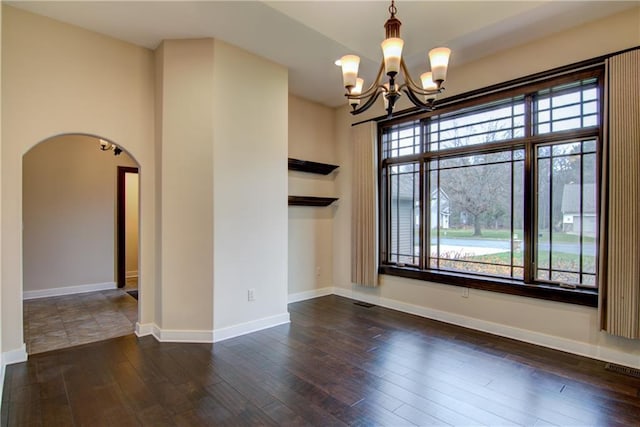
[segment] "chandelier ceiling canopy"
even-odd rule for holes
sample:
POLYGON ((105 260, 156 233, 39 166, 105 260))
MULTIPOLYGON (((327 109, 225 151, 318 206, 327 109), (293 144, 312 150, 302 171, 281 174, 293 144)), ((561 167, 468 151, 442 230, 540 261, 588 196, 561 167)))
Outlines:
POLYGON ((385 38, 381 45, 383 53, 383 57, 376 78, 368 88, 364 89, 364 80, 358 77, 360 58, 355 55, 344 55, 339 62, 342 68, 343 81, 346 91, 345 95, 354 115, 359 114, 369 109, 373 105, 381 94, 388 117, 393 116, 393 109, 403 91, 415 106, 423 110, 433 110, 436 96, 444 90, 443 84, 445 80, 451 51, 445 47, 433 48, 428 55, 432 70, 421 74, 419 85, 412 79, 402 56, 404 42, 400 37, 400 30, 401 22, 396 18, 397 8, 392 0, 389 9, 390 17, 385 23, 385 38), (386 74, 388 81, 384 82, 386 74))

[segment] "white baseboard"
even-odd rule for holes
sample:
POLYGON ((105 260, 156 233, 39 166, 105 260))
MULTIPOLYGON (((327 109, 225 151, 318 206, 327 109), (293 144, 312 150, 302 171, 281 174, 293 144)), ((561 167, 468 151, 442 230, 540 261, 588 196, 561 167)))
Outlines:
POLYGON ((136 270, 132 270, 134 271, 127 271, 125 274, 125 278, 127 279, 134 278, 138 278, 138 271, 136 270))
POLYGON ((334 294, 348 298, 362 301, 403 312, 488 333, 574 354, 613 363, 640 369, 640 358, 636 355, 617 350, 546 334, 514 327, 429 308, 382 297, 369 297, 360 293, 356 293, 352 290, 334 286, 334 294))
POLYGON ((97 291, 114 289, 118 288, 115 282, 105 282, 103 283, 98 283, 82 285, 63 287, 39 290, 27 291, 23 291, 23 300, 27 300, 48 297, 67 295, 83 293, 97 291))
POLYGON ((268 317, 223 328, 213 330, 213 342, 217 342, 254 332, 283 324, 290 323, 290 317, 288 312, 286 312, 281 314, 268 317))
POLYGON ((334 293, 334 287, 325 287, 317 289, 314 290, 301 292, 290 294, 288 296, 288 303, 293 303, 315 298, 330 295, 334 293))
POLYGON ((0 402, 2 402, 2 398, 4 386, 5 376, 5 366, 3 360, 2 354, 0 353, 0 402))
POLYGON ((8 351, 1 354, 2 365, 3 369, 8 365, 27 361, 28 357, 26 350, 26 345, 22 344, 20 348, 8 351))
POLYGON ((20 348, 1 353, 0 354, 0 402, 2 401, 2 397, 4 386, 5 374, 6 370, 6 366, 11 364, 24 362, 28 360, 28 355, 26 351, 26 345, 22 344, 20 348))
POLYGON ((212 331, 200 330, 178 330, 162 329, 154 323, 150 323, 144 324, 136 323, 135 334, 139 337, 151 335, 160 342, 210 343, 217 342, 286 323, 289 323, 289 312, 282 314, 268 317, 212 331))
POLYGON ((136 336, 141 337, 151 335, 153 335, 154 329, 158 327, 153 323, 142 324, 138 322, 136 322, 135 328, 135 332, 136 336))
POLYGON ((196 343, 213 343, 213 331, 209 330, 179 330, 163 329, 154 324, 152 335, 160 342, 173 342, 196 343))

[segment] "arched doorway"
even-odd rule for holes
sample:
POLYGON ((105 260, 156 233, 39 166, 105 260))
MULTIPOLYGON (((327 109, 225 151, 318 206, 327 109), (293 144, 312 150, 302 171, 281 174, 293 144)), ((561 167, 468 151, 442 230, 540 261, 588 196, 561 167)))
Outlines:
POLYGON ((138 164, 128 153, 106 139, 83 134, 66 134, 47 139, 32 148, 23 157, 23 267, 24 335, 28 355, 133 333, 138 314, 138 301, 116 287, 117 233, 117 172, 119 167, 137 168, 138 164))

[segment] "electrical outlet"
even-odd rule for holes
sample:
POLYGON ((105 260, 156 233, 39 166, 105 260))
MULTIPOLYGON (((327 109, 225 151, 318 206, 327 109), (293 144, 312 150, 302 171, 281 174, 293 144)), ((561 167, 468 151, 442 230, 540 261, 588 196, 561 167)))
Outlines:
POLYGON ((464 289, 463 287, 462 293, 462 297, 464 298, 468 298, 469 296, 469 288, 465 287, 464 289))
POLYGON ((317 267, 316 272, 316 276, 320 276, 321 274, 321 268, 319 267, 317 267))
POLYGON ((255 301, 255 289, 253 288, 249 289, 248 290, 247 295, 248 301, 255 301))

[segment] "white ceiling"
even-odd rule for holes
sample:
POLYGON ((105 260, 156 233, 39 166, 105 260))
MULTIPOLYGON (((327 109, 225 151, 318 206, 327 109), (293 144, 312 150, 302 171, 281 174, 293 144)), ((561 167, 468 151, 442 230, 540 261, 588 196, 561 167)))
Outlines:
MULTIPOLYGON (((209 37, 218 38, 288 67, 290 92, 329 106, 337 106, 344 102, 340 69, 332 63, 347 52, 362 56, 360 74, 369 82, 374 76, 381 58, 380 43, 384 37, 383 25, 388 16, 389 1, 111 1, 5 1, 9 5, 72 24, 141 46, 154 49, 165 39, 200 38, 209 37)), ((398 17, 402 22, 401 35, 405 41, 404 57, 410 69, 418 75, 426 66, 426 52, 433 47, 444 45, 453 49, 451 67, 572 27, 637 6, 639 1, 561 1, 557 0, 527 1, 423 1, 398 0, 398 17)))

